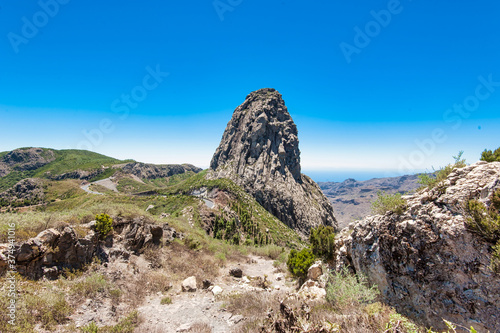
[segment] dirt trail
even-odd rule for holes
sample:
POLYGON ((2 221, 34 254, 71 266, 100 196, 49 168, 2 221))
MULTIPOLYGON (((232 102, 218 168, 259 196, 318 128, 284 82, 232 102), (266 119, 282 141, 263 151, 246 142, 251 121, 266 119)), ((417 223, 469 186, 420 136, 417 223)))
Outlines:
POLYGON ((104 179, 90 183, 80 187, 80 188, 88 193, 93 194, 99 195, 103 195, 103 193, 98 192, 89 190, 89 187, 94 184, 103 186, 104 187, 115 192, 118 192, 117 188, 117 184, 113 182, 114 177, 111 177, 104 179))
POLYGON ((195 324, 205 323, 209 325, 214 333, 237 332, 236 325, 244 320, 244 318, 226 311, 223 307, 223 296, 233 293, 241 293, 252 290, 264 290, 261 288, 252 286, 249 280, 255 280, 255 277, 262 277, 267 276, 267 280, 271 283, 268 292, 272 293, 280 291, 291 291, 295 288, 292 283, 286 282, 283 273, 278 273, 273 265, 273 260, 255 256, 249 256, 246 263, 242 263, 221 269, 219 277, 213 281, 213 285, 222 288, 222 293, 216 297, 211 291, 198 289, 198 292, 191 293, 179 292, 171 297, 172 304, 162 305, 160 300, 166 296, 160 294, 148 298, 143 306, 137 308, 145 322, 137 330, 157 333, 164 332, 187 332, 195 324), (240 267, 243 273, 243 278, 236 278, 228 275, 231 267, 240 267))

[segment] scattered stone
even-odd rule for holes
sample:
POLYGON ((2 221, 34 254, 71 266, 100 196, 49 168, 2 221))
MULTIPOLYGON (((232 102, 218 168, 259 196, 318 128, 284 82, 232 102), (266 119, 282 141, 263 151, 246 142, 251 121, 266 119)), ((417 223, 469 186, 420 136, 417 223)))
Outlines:
POLYGON ((232 316, 229 320, 229 322, 233 324, 237 324, 243 320, 244 320, 244 317, 241 315, 236 315, 232 316))
POLYGON ((279 281, 284 280, 285 276, 283 273, 279 273, 275 275, 276 282, 277 281, 279 281))
POLYGON ((185 292, 196 292, 197 290, 196 276, 192 276, 187 278, 182 282, 182 291, 185 292))
POLYGON ((312 280, 317 281, 318 279, 322 274, 323 273, 321 265, 319 263, 315 263, 309 268, 308 272, 307 277, 312 280))
POLYGON ((192 324, 190 323, 187 323, 183 324, 176 329, 176 332, 189 332, 191 328, 192 324))
POLYGON ((229 274, 234 277, 239 278, 241 278, 243 276, 243 272, 242 272, 241 268, 238 267, 234 267, 230 269, 229 274))
POLYGON ((213 295, 216 296, 222 293, 223 291, 223 289, 222 288, 218 286, 214 286, 211 291, 212 291, 213 295))
POLYGON ((202 288, 204 289, 208 289, 211 285, 212 287, 212 282, 206 279, 201 283, 203 283, 203 287, 202 288))

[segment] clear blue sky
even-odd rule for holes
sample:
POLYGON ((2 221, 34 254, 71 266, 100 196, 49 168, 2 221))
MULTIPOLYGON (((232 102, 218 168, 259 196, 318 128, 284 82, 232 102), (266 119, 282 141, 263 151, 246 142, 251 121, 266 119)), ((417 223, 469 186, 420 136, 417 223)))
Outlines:
POLYGON ((298 127, 303 170, 317 175, 318 180, 328 179, 328 174, 380 175, 429 170, 445 165, 461 149, 470 163, 476 161, 484 148, 494 149, 500 146, 500 1, 482 1, 345 1, 318 0, 308 3, 304 1, 221 0, 217 1, 82 1, 72 0, 12 1, 0 0, 0 152, 26 146, 39 146, 57 148, 86 148, 115 157, 157 163, 191 163, 206 168, 233 111, 250 91, 271 86, 280 91, 298 127), (92 140, 87 139, 83 131, 90 131, 92 140))

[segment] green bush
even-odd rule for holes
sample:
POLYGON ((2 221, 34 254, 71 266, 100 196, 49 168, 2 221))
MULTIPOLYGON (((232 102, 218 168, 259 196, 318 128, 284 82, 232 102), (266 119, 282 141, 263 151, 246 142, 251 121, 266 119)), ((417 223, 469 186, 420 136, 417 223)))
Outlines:
POLYGON ((311 249, 314 255, 320 257, 330 260, 334 257, 335 249, 335 231, 333 227, 321 225, 316 228, 311 229, 311 232, 309 237, 309 241, 311 245, 311 249))
POLYGON ((372 203, 371 207, 374 214, 380 214, 382 215, 389 211, 391 211, 397 214, 402 214, 406 207, 406 201, 402 197, 400 193, 391 194, 387 194, 384 192, 379 191, 377 194, 377 199, 372 203))
POLYGON ((463 151, 460 151, 457 156, 453 156, 454 162, 453 164, 449 164, 440 170, 436 171, 432 174, 423 174, 419 175, 419 183, 425 187, 430 189, 442 185, 442 183, 451 173, 454 169, 459 168, 465 167, 467 165, 465 159, 462 159, 463 151))
POLYGON ((466 205, 466 211, 468 216, 466 220, 467 222, 467 227, 481 236, 489 242, 496 243, 500 238, 500 216, 498 213, 498 209, 494 207, 493 203, 489 210, 482 202, 476 200, 469 200, 466 205))
POLYGON ((493 195, 491 199, 491 206, 488 208, 481 202, 477 200, 469 200, 466 204, 465 211, 466 209, 466 225, 468 229, 476 233, 489 242, 496 245, 492 245, 491 268, 495 273, 500 273, 500 213, 499 215, 500 207, 500 190, 497 190, 493 195))
POLYGON ((95 224, 96 229, 99 233, 101 238, 104 238, 113 230, 112 225, 113 221, 111 217, 107 214, 99 214, 97 215, 96 216, 96 226, 95 224))
POLYGON ((486 149, 482 152, 480 160, 488 162, 500 161, 500 147, 493 152, 490 150, 486 150, 486 149))
POLYGON ((492 247, 493 251, 491 259, 491 268, 494 272, 499 273, 500 273, 500 239, 493 248, 492 247))
POLYGON ((359 274, 350 274, 346 268, 343 268, 340 272, 329 273, 326 289, 326 300, 338 309, 344 309, 351 306, 356 306, 360 304, 373 302, 380 293, 376 286, 368 287, 366 276, 359 274))
POLYGON ((304 248, 303 250, 297 251, 293 249, 290 252, 287 262, 287 266, 290 272, 294 275, 300 278, 306 278, 309 267, 313 264, 315 260, 315 256, 309 248, 304 248))

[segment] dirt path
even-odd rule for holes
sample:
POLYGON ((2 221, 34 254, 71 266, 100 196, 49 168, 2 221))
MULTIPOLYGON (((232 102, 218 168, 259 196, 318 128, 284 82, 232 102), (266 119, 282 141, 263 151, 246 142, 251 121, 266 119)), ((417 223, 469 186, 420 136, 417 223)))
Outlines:
POLYGON ((283 273, 278 273, 273 265, 273 260, 255 256, 249 256, 247 262, 221 269, 221 273, 217 279, 213 281, 213 285, 222 289, 222 293, 217 296, 210 290, 201 290, 191 293, 179 292, 171 298, 173 303, 161 305, 161 299, 166 296, 160 294, 148 298, 143 306, 137 309, 145 319, 138 331, 151 332, 188 332, 194 324, 204 324, 210 327, 213 333, 235 332, 236 325, 244 320, 243 316, 233 314, 224 310, 224 296, 234 293, 242 293, 252 290, 262 291, 262 288, 253 286, 251 281, 255 281, 259 277, 263 280, 265 276, 270 284, 269 293, 281 291, 290 291, 294 289, 292 283, 286 282, 283 273), (229 268, 238 267, 243 271, 243 278, 236 278, 229 275, 229 268))
POLYGON ((98 192, 90 190, 89 187, 94 184, 103 186, 104 187, 115 192, 118 192, 117 188, 117 184, 113 182, 114 177, 111 177, 104 179, 87 184, 80 187, 80 188, 88 193, 93 194, 99 195, 103 195, 103 193, 98 192))

